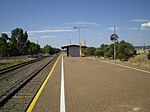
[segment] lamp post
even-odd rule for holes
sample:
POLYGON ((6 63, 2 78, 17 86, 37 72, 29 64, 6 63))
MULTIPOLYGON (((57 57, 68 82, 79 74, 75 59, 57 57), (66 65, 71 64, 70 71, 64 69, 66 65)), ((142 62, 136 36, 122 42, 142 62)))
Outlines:
POLYGON ((70 46, 71 44, 71 39, 68 39, 70 46))
POLYGON ((80 56, 81 58, 82 50, 82 45, 80 37, 80 29, 86 28, 86 26, 81 26, 77 27, 74 27, 74 29, 79 29, 79 40, 80 52, 80 56))
POLYGON ((118 36, 116 33, 116 30, 114 25, 114 34, 112 34, 110 38, 113 43, 114 41, 114 62, 116 66, 116 48, 115 43, 118 42, 119 37, 118 36))

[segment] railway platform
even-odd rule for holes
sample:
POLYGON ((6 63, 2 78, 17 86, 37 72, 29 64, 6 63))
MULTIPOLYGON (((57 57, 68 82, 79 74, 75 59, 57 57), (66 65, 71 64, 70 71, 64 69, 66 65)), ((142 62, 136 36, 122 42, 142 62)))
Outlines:
POLYGON ((35 112, 149 112, 150 108, 150 74, 148 73, 119 66, 115 66, 112 64, 104 62, 98 59, 85 57, 81 59, 72 57, 61 56, 58 61, 51 75, 34 106, 32 111, 35 112), (61 95, 62 89, 62 76, 63 74, 64 80, 64 93, 63 99, 61 95), (62 105, 62 99, 65 100, 62 105), (63 61, 63 66, 61 65, 63 61), (62 69, 64 69, 62 74, 62 69))

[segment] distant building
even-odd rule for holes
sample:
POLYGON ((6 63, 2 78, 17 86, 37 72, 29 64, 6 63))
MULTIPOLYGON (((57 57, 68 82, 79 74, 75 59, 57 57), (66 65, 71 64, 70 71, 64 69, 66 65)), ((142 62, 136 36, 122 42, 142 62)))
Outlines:
POLYGON ((150 50, 150 46, 148 45, 146 46, 134 46, 135 50, 137 50, 137 54, 146 53, 148 53, 150 50))
MULTIPOLYGON (((66 46, 63 46, 60 48, 65 49, 66 49, 67 53, 68 58, 69 56, 72 57, 79 57, 80 55, 80 46, 78 45, 70 45, 66 46)), ((82 46, 82 49, 88 48, 86 46, 82 46)))
POLYGON ((133 47, 137 50, 144 49, 145 48, 146 49, 150 49, 150 46, 135 46, 133 47))

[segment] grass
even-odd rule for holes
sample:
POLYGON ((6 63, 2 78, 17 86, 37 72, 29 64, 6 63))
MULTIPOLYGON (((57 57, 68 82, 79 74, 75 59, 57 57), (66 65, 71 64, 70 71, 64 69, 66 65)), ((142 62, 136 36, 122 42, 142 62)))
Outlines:
POLYGON ((147 58, 147 54, 141 54, 134 57, 135 58, 130 58, 128 63, 130 64, 128 65, 138 66, 136 67, 144 68, 150 70, 150 60, 148 59, 147 58))
MULTIPOLYGON (((144 70, 150 71, 150 60, 148 59, 147 58, 147 53, 140 53, 134 57, 130 58, 128 61, 124 61, 116 60, 117 63, 120 64, 132 67, 144 70)), ((108 59, 106 59, 102 57, 100 58, 108 61, 113 62, 115 61, 107 58, 108 59)))
POLYGON ((117 63, 120 64, 126 65, 129 66, 136 68, 138 68, 144 70, 150 71, 150 60, 147 59, 147 54, 143 53, 142 54, 136 55, 136 56, 131 58, 127 61, 123 61, 117 60, 117 63))
POLYGON ((0 62, 0 69, 3 69, 11 66, 25 62, 32 60, 34 60, 34 58, 23 58, 19 59, 1 59, 0 62))

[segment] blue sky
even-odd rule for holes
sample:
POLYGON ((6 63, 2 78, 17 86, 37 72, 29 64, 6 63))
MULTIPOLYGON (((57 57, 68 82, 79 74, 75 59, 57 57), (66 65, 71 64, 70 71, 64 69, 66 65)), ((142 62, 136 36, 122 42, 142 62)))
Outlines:
POLYGON ((150 5, 150 0, 0 0, 0 33, 6 32, 9 36, 12 29, 18 28, 22 28, 28 32, 30 41, 37 42, 37 39, 42 48, 45 44, 49 44, 55 47, 60 47, 64 45, 68 45, 69 43, 68 39, 71 39, 71 44, 78 44, 79 42, 78 30, 72 28, 75 26, 87 26, 87 28, 81 30, 81 37, 82 43, 85 39, 88 46, 99 47, 101 43, 111 44, 110 36, 113 32, 112 27, 115 26, 117 27, 117 33, 120 38, 119 40, 124 40, 129 42, 135 45, 144 45, 142 44, 150 45, 150 10, 149 3, 150 5))

